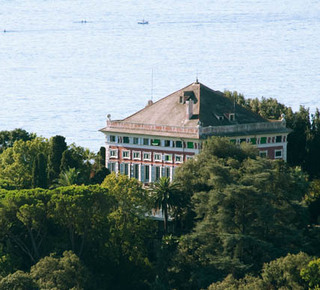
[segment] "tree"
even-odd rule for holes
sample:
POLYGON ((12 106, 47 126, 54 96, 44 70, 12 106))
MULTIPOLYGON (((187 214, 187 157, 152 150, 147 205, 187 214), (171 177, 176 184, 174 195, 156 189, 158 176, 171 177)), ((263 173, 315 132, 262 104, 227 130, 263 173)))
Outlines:
POLYGON ((29 274, 19 270, 14 273, 7 276, 1 279, 0 284, 0 289, 5 290, 38 290, 40 289, 29 274))
POLYGON ((90 175, 92 168, 92 161, 95 157, 95 154, 88 149, 82 147, 74 145, 76 144, 72 144, 63 152, 60 167, 60 172, 64 171, 65 172, 74 167, 78 173, 79 171, 79 175, 78 177, 79 183, 88 184, 89 182, 90 175))
POLYGON ((88 271, 83 265, 78 257, 71 251, 65 251, 61 258, 57 257, 53 254, 42 259, 35 265, 31 267, 30 275, 38 284, 41 289, 59 289, 63 290, 74 289, 84 289, 88 279, 88 271))
POLYGON ((193 232, 183 238, 180 243, 178 259, 174 271, 181 272, 180 264, 182 268, 190 267, 188 271, 193 280, 192 287, 200 288, 205 287, 212 277, 220 278, 225 275, 231 273, 236 277, 240 277, 249 271, 258 271, 262 264, 290 252, 299 251, 305 249, 304 232, 307 228, 308 222, 307 210, 302 201, 308 185, 304 174, 299 169, 291 169, 283 162, 273 161, 255 156, 249 148, 242 149, 232 144, 226 139, 212 138, 207 141, 204 148, 191 165, 182 165, 180 169, 179 181, 183 184, 188 184, 193 192, 192 203, 196 214, 197 222, 193 232), (196 173, 194 177, 187 173, 193 165, 196 173), (188 170, 186 175, 187 181, 183 180, 185 166, 188 170))
POLYGON ((308 283, 309 289, 316 289, 316 290, 320 289, 320 258, 310 261, 309 263, 306 267, 302 269, 300 273, 303 280, 304 280, 308 283))
POLYGON ((178 185, 175 183, 170 181, 170 178, 166 177, 161 177, 159 181, 155 183, 153 187, 151 189, 154 195, 154 204, 155 208, 160 210, 161 209, 164 220, 164 232, 167 233, 168 220, 169 216, 169 211, 174 209, 180 206, 180 200, 181 202, 180 193, 178 189, 178 185))
POLYGON ((13 147, 8 148, 4 150, 2 154, 0 154, 0 179, 5 179, 17 188, 32 188, 32 173, 33 165, 34 161, 39 153, 43 153, 47 157, 48 149, 49 145, 46 139, 38 137, 29 141, 25 141, 19 140, 14 143, 13 147))
POLYGON ((156 225, 151 219, 146 217, 150 214, 152 207, 152 201, 148 191, 143 188, 141 183, 135 179, 122 175, 117 176, 113 173, 106 177, 101 186, 107 189, 110 195, 114 197, 116 201, 113 210, 108 217, 110 229, 109 230, 110 235, 108 240, 105 244, 108 255, 111 259, 112 263, 112 268, 108 268, 111 278, 109 282, 113 289, 146 289, 148 281, 153 281, 154 278, 149 255, 150 248, 156 235, 156 225))
POLYGON ((36 263, 41 255, 46 252, 48 244, 47 238, 48 234, 49 214, 49 208, 50 194, 46 191, 42 189, 32 189, 34 190, 13 191, 7 192, 0 201, 0 221, 1 231, 0 240, 4 245, 5 252, 8 253, 14 257, 23 257, 24 267, 28 267, 31 263, 36 263))
POLYGON ((300 276, 300 272, 309 262, 312 258, 304 253, 301 252, 295 255, 289 254, 286 256, 264 264, 263 268, 259 276, 255 277, 248 275, 241 279, 235 279, 232 275, 228 275, 223 281, 211 284, 208 289, 210 290, 229 289, 238 289, 242 290, 249 289, 255 290, 256 289, 291 289, 300 290, 306 289, 306 285, 300 276))
POLYGON ((75 169, 77 168, 69 168, 68 170, 60 172, 59 177, 57 181, 57 186, 67 186, 74 185, 79 183, 79 174, 80 172, 75 169))
POLYGON ((69 245, 73 252, 77 254, 80 258, 89 249, 87 246, 88 241, 93 240, 99 237, 103 234, 108 238, 108 222, 107 217, 114 205, 114 199, 105 189, 95 185, 87 186, 78 186, 74 185, 72 186, 61 187, 52 191, 51 203, 53 207, 53 211, 52 216, 58 225, 67 231, 68 235, 69 245))
POLYGON ((65 141, 65 137, 57 135, 50 139, 49 155, 48 166, 48 179, 49 179, 51 183, 56 179, 58 178, 60 172, 60 168, 62 156, 63 152, 67 149, 67 145, 65 141))
POLYGON ((292 120, 288 120, 287 125, 294 130, 288 135, 288 150, 287 148, 288 162, 289 164, 295 166, 302 166, 302 168, 305 168, 305 162, 307 154, 307 138, 309 134, 311 125, 310 122, 309 110, 301 106, 299 112, 294 113, 292 120))
POLYGON ((39 187, 43 188, 47 188, 47 162, 45 157, 43 153, 39 153, 34 161, 33 165, 32 174, 32 187, 34 188, 39 187))
POLYGON ((312 181, 310 187, 308 195, 306 197, 306 201, 308 205, 310 214, 310 220, 311 224, 319 224, 320 222, 320 180, 318 179, 312 181))
POLYGON ((319 165, 320 161, 320 113, 318 109, 316 109, 315 114, 312 114, 311 125, 310 131, 307 137, 307 145, 306 143, 307 150, 307 154, 305 158, 305 169, 309 174, 312 179, 319 178, 320 178, 320 169, 319 165))
POLYGON ((13 146, 14 142, 20 140, 25 141, 29 141, 35 138, 36 138, 36 134, 32 133, 28 133, 28 132, 22 129, 15 129, 11 131, 0 131, 0 153, 2 153, 6 148, 11 147, 13 146))

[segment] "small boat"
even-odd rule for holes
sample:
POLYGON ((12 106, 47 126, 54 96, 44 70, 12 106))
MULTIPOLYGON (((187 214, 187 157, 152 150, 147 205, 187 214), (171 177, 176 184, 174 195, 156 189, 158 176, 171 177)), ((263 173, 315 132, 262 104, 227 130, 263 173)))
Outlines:
POLYGON ((149 24, 149 22, 143 19, 143 20, 138 22, 138 24, 140 24, 144 25, 149 24))

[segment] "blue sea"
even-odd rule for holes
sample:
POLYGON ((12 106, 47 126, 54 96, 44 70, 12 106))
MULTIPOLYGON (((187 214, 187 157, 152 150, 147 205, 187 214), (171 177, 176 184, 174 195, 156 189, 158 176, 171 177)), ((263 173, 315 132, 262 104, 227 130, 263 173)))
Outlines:
POLYGON ((155 101, 195 81, 196 77, 204 84, 215 90, 235 90, 242 93, 247 97, 273 97, 298 111, 300 104, 309 107, 311 111, 320 106, 320 0, 231 0, 227 1, 217 0, 175 0, 106 1, 60 0, 0 0, 0 130, 9 130, 19 127, 46 137, 57 135, 65 135, 69 144, 73 142, 95 151, 104 145, 104 135, 97 130, 105 126, 106 115, 110 113, 112 119, 123 118, 144 107, 150 97, 155 101), (149 21, 148 25, 136 24, 143 19, 149 21))

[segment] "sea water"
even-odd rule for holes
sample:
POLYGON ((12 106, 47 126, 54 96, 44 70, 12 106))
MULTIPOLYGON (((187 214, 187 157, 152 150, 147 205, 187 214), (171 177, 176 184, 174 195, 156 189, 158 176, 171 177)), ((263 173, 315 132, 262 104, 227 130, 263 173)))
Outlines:
POLYGON ((150 98, 155 101, 195 81, 197 76, 200 82, 215 90, 235 90, 242 93, 247 97, 273 97, 297 111, 301 104, 313 110, 320 105, 320 61, 319 57, 320 39, 320 4, 318 0, 225 0, 183 0, 100 1, 66 0, 1 0, 0 4, 0 130, 22 128, 46 137, 63 134, 69 143, 74 142, 95 151, 104 145, 104 135, 97 130, 105 126, 106 115, 111 114, 111 119, 121 119, 144 107, 150 98), (140 25, 136 22, 143 20, 149 21, 149 25, 140 25))

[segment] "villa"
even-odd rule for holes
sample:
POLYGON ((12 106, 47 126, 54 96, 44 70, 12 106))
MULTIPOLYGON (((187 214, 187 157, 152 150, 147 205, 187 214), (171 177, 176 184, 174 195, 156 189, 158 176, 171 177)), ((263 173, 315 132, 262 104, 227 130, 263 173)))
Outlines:
POLYGON ((111 120, 110 115, 107 120, 106 127, 100 130, 106 137, 106 165, 110 171, 118 172, 135 178, 145 183, 153 182, 164 176, 172 178, 177 167, 200 152, 203 140, 211 136, 224 136, 229 138, 232 143, 239 144, 243 142, 254 144, 259 150, 260 156, 272 159, 287 159, 287 136, 290 131, 287 127, 284 119, 277 121, 270 121, 238 105, 232 100, 224 96, 223 92, 215 91, 197 81, 153 103, 151 99, 145 108, 122 120, 111 120))

